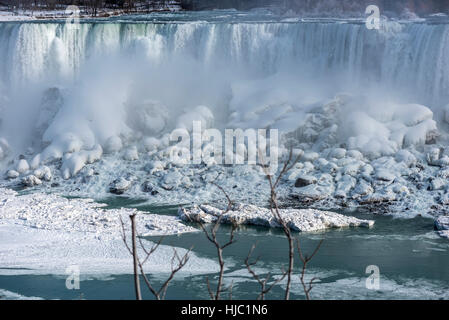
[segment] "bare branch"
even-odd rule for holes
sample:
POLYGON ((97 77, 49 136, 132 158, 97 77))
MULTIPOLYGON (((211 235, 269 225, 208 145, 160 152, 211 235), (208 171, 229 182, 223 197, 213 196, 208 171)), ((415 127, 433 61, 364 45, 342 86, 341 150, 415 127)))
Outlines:
POLYGON ((142 299, 140 291, 139 274, 141 274, 147 287, 157 300, 165 299, 166 293, 169 285, 176 273, 180 271, 188 262, 192 248, 187 251, 181 258, 175 248, 171 261, 171 271, 169 276, 158 290, 154 288, 144 270, 144 265, 158 248, 163 241, 163 237, 148 250, 144 244, 141 237, 137 235, 135 223, 135 214, 132 215, 130 215, 131 222, 132 242, 132 251, 127 242, 125 228, 124 224, 120 216, 120 219, 122 231, 122 238, 128 251, 130 252, 134 260, 134 275, 136 291, 136 297, 139 301, 142 299), (140 260, 137 250, 136 239, 137 237, 142 250, 145 254, 145 259, 140 260))
POLYGON ((296 239, 299 256, 303 264, 300 277, 301 284, 302 284, 306 299, 311 300, 310 293, 313 288, 313 282, 318 279, 315 277, 310 280, 308 284, 305 281, 305 277, 306 269, 308 264, 313 258, 316 254, 320 248, 324 240, 321 240, 314 250, 312 254, 309 256, 305 256, 303 255, 299 239, 296 239))
POLYGON ((289 300, 290 296, 291 285, 294 265, 294 238, 292 234, 291 230, 287 223, 283 218, 280 211, 277 199, 276 189, 280 182, 282 178, 288 171, 292 169, 301 156, 299 156, 292 162, 293 152, 291 148, 289 154, 287 161, 285 162, 276 179, 274 181, 272 175, 266 167, 262 153, 260 152, 261 165, 269 183, 270 189, 270 209, 272 214, 281 226, 284 233, 287 239, 289 247, 289 254, 287 274, 287 283, 285 293, 285 300, 289 300))
POLYGON ((256 247, 255 243, 251 248, 246 259, 245 260, 245 264, 249 272, 258 283, 260 284, 261 288, 261 292, 258 297, 257 300, 265 300, 265 295, 276 285, 281 281, 284 279, 287 274, 287 273, 283 271, 282 273, 282 277, 275 279, 274 280, 271 285, 267 287, 267 284, 271 276, 270 272, 264 279, 261 279, 252 268, 252 266, 256 265, 259 259, 259 257, 257 257, 255 261, 251 262, 250 261, 252 254, 256 247))
MULTIPOLYGON (((212 290, 209 278, 206 277, 207 286, 208 288, 209 294, 212 300, 219 300, 223 291, 224 264, 225 264, 223 256, 223 250, 231 245, 235 242, 235 231, 237 228, 236 222, 232 222, 232 227, 229 239, 226 243, 222 244, 218 241, 217 234, 221 224, 223 217, 232 207, 233 202, 229 196, 224 189, 220 186, 212 182, 218 188, 223 192, 228 201, 228 205, 226 210, 221 213, 219 217, 215 220, 209 232, 202 221, 198 221, 199 225, 209 242, 210 242, 214 245, 216 249, 218 262, 219 266, 219 273, 217 286, 215 292, 212 290)), ((232 286, 227 288, 232 298, 232 286)))

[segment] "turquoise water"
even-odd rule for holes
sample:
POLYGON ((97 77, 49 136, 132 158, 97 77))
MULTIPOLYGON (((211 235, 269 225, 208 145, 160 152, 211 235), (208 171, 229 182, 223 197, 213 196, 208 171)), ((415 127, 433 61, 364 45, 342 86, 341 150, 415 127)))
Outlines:
MULTIPOLYGON (((323 245, 311 263, 307 272, 308 276, 316 276, 319 280, 312 292, 313 299, 449 299, 449 241, 440 238, 434 233, 432 220, 420 217, 406 220, 383 216, 374 216, 356 213, 353 215, 377 220, 375 226, 369 230, 364 228, 333 230, 324 233, 298 234, 304 252, 311 252, 321 239, 324 239, 323 245), (365 285, 367 275, 365 271, 368 265, 377 265, 380 270, 380 290, 368 290, 365 285)), ((261 256, 256 269, 262 274, 270 273, 276 275, 286 263, 286 240, 279 231, 256 227, 241 227, 236 232, 236 243, 224 250, 227 269, 225 279, 226 285, 233 283, 233 299, 253 299, 257 297, 259 288, 247 272, 243 262, 253 244, 258 243, 253 257, 261 256)), ((34 296, 51 299, 134 299, 132 275, 118 275, 82 281, 79 290, 66 290, 65 285, 65 278, 50 275, 40 276, 0 276, 0 288, 27 296, 34 296)), ((168 290, 167 299, 208 299, 205 275, 177 277, 168 290)), ((215 249, 206 239, 203 233, 193 233, 176 236, 167 236, 162 243, 178 247, 189 248, 193 245, 193 252, 202 257, 215 258, 215 249)), ((138 209, 166 215, 176 215, 177 206, 161 206, 157 207, 145 205, 138 209)), ((123 198, 111 198, 106 201, 111 207, 124 206, 139 206, 141 201, 123 198)), ((281 283, 266 297, 270 299, 281 299, 283 295, 283 284, 281 283)), ((296 276, 293 286, 293 299, 303 299, 301 288, 296 276)), ((220 238, 224 243, 229 235, 230 228, 223 225, 220 229, 220 238)), ((153 282, 160 283, 164 277, 160 275, 150 275, 153 282)), ((142 281, 144 298, 152 298, 147 292, 142 281)), ((208 275, 212 280, 217 275, 208 275)))

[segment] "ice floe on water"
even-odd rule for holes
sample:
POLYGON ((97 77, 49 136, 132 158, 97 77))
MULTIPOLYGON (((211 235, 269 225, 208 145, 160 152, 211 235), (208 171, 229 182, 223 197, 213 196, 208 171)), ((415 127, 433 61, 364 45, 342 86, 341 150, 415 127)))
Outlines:
POLYGON ((41 300, 43 299, 39 297, 35 297, 25 296, 17 293, 2 289, 0 289, 0 300, 41 300))
MULTIPOLYGON (((88 199, 68 199, 53 195, 35 193, 35 194, 20 195, 11 190, 0 189, 0 274, 5 275, 30 274, 49 274, 64 275, 68 267, 74 265, 79 267, 82 276, 113 274, 132 274, 132 259, 122 240, 120 217, 123 219, 127 233, 129 233, 129 215, 137 213, 136 220, 137 230, 140 235, 165 235, 196 231, 196 229, 184 225, 175 217, 140 213, 132 209, 102 209, 100 205, 88 199)), ((170 258, 173 253, 173 248, 163 245, 155 252, 153 257, 145 267, 148 272, 164 273, 170 270, 170 258)), ((192 258, 183 270, 187 274, 212 272, 216 270, 216 263, 192 254, 192 258)), ((178 249, 181 254, 185 249, 178 249)), ((143 241, 150 246, 151 242, 143 241)))
MULTIPOLYGON (((258 207, 253 205, 235 204, 228 210, 223 210, 207 205, 194 206, 192 209, 180 208, 178 214, 184 221, 195 221, 204 223, 208 223, 216 221, 221 217, 220 222, 229 224, 233 223, 239 225, 254 225, 278 228, 282 226, 274 216, 270 209, 258 207)), ((295 231, 305 232, 318 231, 326 229, 349 227, 370 227, 374 225, 374 220, 364 220, 332 212, 312 209, 280 209, 280 214, 289 227, 295 231)))

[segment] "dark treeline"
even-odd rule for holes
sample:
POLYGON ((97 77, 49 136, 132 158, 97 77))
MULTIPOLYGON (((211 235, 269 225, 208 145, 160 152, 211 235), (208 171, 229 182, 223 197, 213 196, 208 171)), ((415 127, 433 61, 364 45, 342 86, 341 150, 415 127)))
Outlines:
POLYGON ((147 10, 149 11, 166 9, 174 5, 180 5, 180 0, 0 0, 0 6, 8 7, 8 9, 12 11, 17 10, 65 10, 69 5, 77 5, 83 13, 91 14, 94 16, 106 9, 112 9, 121 10, 125 12, 139 11, 141 12, 147 10))
POLYGON ((122 10, 126 12, 132 11, 157 10, 162 10, 167 8, 171 5, 178 5, 187 10, 199 10, 214 9, 235 8, 241 10, 246 10, 258 7, 265 7, 269 6, 278 8, 282 10, 290 10, 300 13, 309 13, 318 15, 322 15, 340 13, 363 12, 366 7, 373 4, 378 6, 384 12, 402 13, 405 9, 418 14, 427 14, 441 12, 449 13, 449 0, 0 0, 0 5, 6 6, 11 10, 47 10, 62 9, 70 5, 76 5, 85 10, 95 15, 99 11, 103 9, 115 9, 122 10))
POLYGON ((363 12, 368 5, 377 5, 383 11, 398 13, 402 13, 405 9, 418 14, 426 14, 449 11, 449 0, 182 0, 182 4, 185 9, 196 10, 200 10, 218 8, 234 8, 244 10, 259 7, 274 6, 286 10, 292 10, 296 12, 307 12, 321 14, 340 12, 363 12))

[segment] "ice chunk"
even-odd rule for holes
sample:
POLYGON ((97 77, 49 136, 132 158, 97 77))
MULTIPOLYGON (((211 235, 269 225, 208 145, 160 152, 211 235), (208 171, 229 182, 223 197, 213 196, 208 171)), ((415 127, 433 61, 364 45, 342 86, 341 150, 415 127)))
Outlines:
MULTIPOLYGON (((280 224, 269 209, 245 204, 234 204, 230 210, 226 212, 208 205, 194 206, 192 209, 180 208, 178 214, 184 221, 199 221, 205 223, 209 223, 217 220, 219 216, 222 216, 221 223, 235 223, 245 225, 257 225, 269 227, 279 228, 280 224)), ((373 220, 363 220, 353 217, 326 211, 322 211, 313 209, 280 209, 280 214, 290 228, 295 231, 304 232, 309 232, 323 230, 332 228, 353 227, 370 227, 375 224, 373 220)))

